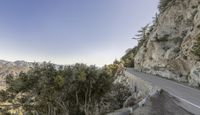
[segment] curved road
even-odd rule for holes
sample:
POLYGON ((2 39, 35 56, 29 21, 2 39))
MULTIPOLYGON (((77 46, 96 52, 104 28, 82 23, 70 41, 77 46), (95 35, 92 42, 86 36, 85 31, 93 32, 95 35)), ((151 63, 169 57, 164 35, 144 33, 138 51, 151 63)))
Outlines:
POLYGON ((165 79, 161 77, 159 77, 154 75, 141 72, 135 70, 131 68, 128 68, 126 72, 127 72, 146 81, 150 83, 151 85, 160 87, 161 88, 167 92, 171 95, 177 98, 178 99, 176 103, 180 106, 187 110, 188 111, 196 115, 200 115, 200 90, 189 87, 178 83, 170 80, 165 79))

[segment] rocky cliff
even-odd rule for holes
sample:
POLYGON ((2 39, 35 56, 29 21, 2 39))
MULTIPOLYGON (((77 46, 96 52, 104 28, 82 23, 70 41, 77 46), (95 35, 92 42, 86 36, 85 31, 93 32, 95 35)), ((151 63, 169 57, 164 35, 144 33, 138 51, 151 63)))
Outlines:
POLYGON ((168 0, 168 3, 166 5, 156 18, 151 30, 149 33, 147 41, 141 46, 136 55, 134 60, 135 68, 146 72, 159 75, 166 78, 173 79, 184 82, 188 82, 191 85, 196 86, 200 86, 200 64, 199 57, 195 56, 192 52, 192 48, 194 44, 200 36, 200 0, 168 0))

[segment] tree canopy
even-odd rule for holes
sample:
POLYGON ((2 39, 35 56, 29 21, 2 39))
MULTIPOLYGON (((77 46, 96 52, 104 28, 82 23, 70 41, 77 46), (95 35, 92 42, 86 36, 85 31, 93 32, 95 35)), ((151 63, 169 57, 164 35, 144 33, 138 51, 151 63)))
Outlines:
MULTIPOLYGON (((56 115, 54 114, 63 115, 91 115, 98 110, 98 105, 102 100, 103 96, 110 91, 116 70, 117 70, 117 64, 105 65, 104 67, 100 68, 93 66, 88 66, 84 64, 78 64, 66 66, 61 66, 57 69, 53 64, 45 62, 41 64, 35 63, 33 68, 26 73, 21 72, 18 76, 11 76, 13 75, 7 76, 6 81, 9 87, 5 92, 0 92, 6 97, 13 99, 9 102, 14 104, 18 104, 23 107, 23 108, 27 114, 51 115, 56 115)), ((4 101, 8 100, 7 98, 0 98, 4 101)))

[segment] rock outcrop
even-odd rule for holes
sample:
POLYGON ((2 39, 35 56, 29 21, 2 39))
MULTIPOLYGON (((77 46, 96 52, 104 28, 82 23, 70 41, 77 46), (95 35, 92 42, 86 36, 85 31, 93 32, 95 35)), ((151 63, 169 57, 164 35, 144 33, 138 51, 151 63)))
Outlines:
POLYGON ((170 1, 165 8, 165 10, 158 15, 153 27, 149 34, 147 42, 144 43, 137 53, 134 60, 135 68, 139 70, 158 75, 171 79, 177 80, 183 82, 187 82, 193 86, 200 86, 200 61, 198 61, 198 57, 194 55, 191 51, 193 46, 195 42, 200 36, 200 0, 170 0, 170 1))

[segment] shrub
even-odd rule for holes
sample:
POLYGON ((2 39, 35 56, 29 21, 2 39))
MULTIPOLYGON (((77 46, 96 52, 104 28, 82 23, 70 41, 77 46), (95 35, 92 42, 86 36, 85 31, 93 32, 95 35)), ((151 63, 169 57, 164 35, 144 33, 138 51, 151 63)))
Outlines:
POLYGON ((175 53, 178 53, 182 50, 178 47, 173 50, 175 53))
POLYGON ((188 31, 186 30, 184 31, 182 31, 181 36, 183 38, 187 35, 188 31))
POLYGON ((168 46, 163 46, 162 49, 166 51, 170 49, 170 47, 168 46))
POLYGON ((111 86, 111 91, 105 95, 101 102, 101 103, 100 107, 101 106, 100 110, 102 113, 102 115, 106 114, 107 113, 112 112, 118 109, 123 108, 123 105, 126 100, 130 95, 131 97, 131 93, 129 89, 130 88, 128 88, 122 84, 120 83, 115 83, 117 84, 113 84, 112 88, 111 86))
POLYGON ((196 28, 200 29, 200 24, 196 26, 198 27, 196 28))
POLYGON ((198 8, 198 5, 194 5, 190 8, 194 9, 198 8))
POLYGON ((156 41, 159 42, 164 42, 168 41, 169 35, 170 34, 164 34, 163 36, 159 37, 157 37, 156 41))
POLYGON ((194 18, 195 16, 198 12, 198 10, 194 10, 191 14, 194 18))
POLYGON ((158 8, 160 12, 164 12, 165 10, 168 6, 170 2, 174 2, 176 0, 160 0, 159 3, 158 8))
POLYGON ((198 37, 196 42, 194 44, 192 48, 192 53, 198 57, 200 61, 200 37, 198 37))
MULTIPOLYGON (((110 91, 114 77, 115 71, 116 73, 117 66, 113 64, 105 66, 101 68, 98 68, 94 66, 88 66, 84 64, 77 64, 68 66, 60 67, 58 70, 52 63, 45 63, 41 64, 34 64, 34 67, 26 73, 20 73, 19 76, 11 77, 7 81, 9 87, 6 91, 17 96, 20 92, 21 96, 15 99, 15 103, 22 105, 23 109, 27 112, 33 113, 32 112, 37 110, 37 113, 42 115, 53 114, 68 114, 72 115, 83 114, 81 115, 89 114, 93 114, 97 110, 96 106, 98 105, 105 94, 110 91)), ((7 93, 5 92, 0 92, 3 96, 0 96, 1 100, 5 100, 7 93)))
POLYGON ((134 67, 134 58, 137 53, 138 48, 136 47, 133 48, 126 52, 126 54, 120 59, 124 62, 124 66, 127 67, 134 67))

